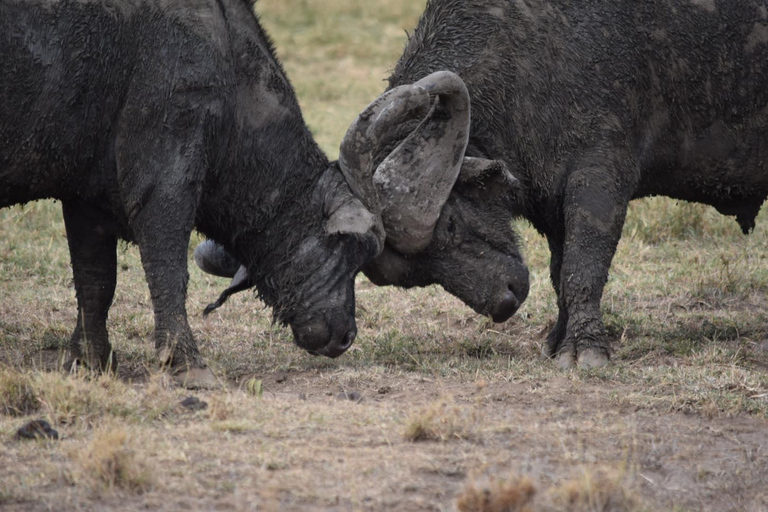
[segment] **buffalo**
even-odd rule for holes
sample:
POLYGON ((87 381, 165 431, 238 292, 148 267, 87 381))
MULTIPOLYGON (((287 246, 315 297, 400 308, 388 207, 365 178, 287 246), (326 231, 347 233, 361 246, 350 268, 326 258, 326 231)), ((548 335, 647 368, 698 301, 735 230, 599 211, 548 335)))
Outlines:
POLYGON ((744 233, 748 233, 768 192, 768 3, 755 0, 655 0, 628 2, 601 0, 431 0, 388 81, 392 87, 415 80, 438 69, 452 70, 464 80, 471 96, 472 116, 467 156, 502 161, 520 182, 519 201, 509 213, 525 217, 547 239, 551 254, 550 275, 558 299, 559 317, 547 340, 545 355, 556 358, 561 367, 606 365, 611 353, 600 310, 600 300, 631 199, 657 195, 712 205, 722 214, 734 216, 744 233))
MULTIPOLYGON (((158 357, 179 382, 191 387, 212 385, 215 381, 199 352, 188 323, 185 305, 187 282, 187 250, 191 231, 196 228, 244 264, 251 282, 279 321, 290 325, 297 344, 310 352, 336 358, 350 346, 356 335, 353 286, 356 273, 384 249, 384 211, 387 229, 396 229, 428 239, 428 224, 398 224, 399 212, 421 219, 433 218, 441 206, 436 200, 410 201, 408 197, 447 197, 459 171, 467 140, 468 96, 462 81, 450 72, 431 74, 380 98, 378 116, 362 122, 371 133, 386 132, 387 113, 395 114, 391 121, 421 116, 418 129, 384 156, 393 181, 408 186, 408 194, 393 192, 383 209, 380 196, 371 195, 370 169, 359 153, 330 163, 306 128, 293 90, 250 3, 243 0, 124 0, 86 1, 9 0, 0 3, 0 208, 48 197, 61 201, 72 265, 78 306, 78 319, 70 341, 71 364, 104 370, 116 365, 105 326, 116 285, 116 248, 119 238, 138 244, 155 314, 154 340, 158 357)), ((379 146, 365 146, 380 155, 379 146)))

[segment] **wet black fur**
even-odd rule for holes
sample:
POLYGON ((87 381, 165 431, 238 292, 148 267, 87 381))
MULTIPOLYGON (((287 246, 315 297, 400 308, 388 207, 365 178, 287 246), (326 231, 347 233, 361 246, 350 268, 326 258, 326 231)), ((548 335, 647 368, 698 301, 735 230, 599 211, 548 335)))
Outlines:
POLYGON ((220 243, 248 267, 261 296, 281 321, 299 325, 318 315, 331 322, 340 310, 345 322, 354 324, 353 278, 363 263, 377 252, 377 241, 369 235, 326 235, 324 227, 331 201, 351 198, 349 187, 313 140, 303 120, 293 91, 248 0, 46 1, 3 0, 0 11, 0 207, 51 197, 62 201, 80 312, 71 347, 74 356, 101 367, 109 363, 110 349, 105 324, 115 285, 115 248, 118 238, 138 243, 155 310, 157 347, 174 346, 174 363, 204 367, 186 320, 187 248, 192 227, 220 243))
POLYGON ((551 278, 558 296, 559 319, 548 340, 548 354, 579 354, 589 346, 606 355, 610 353, 598 307, 630 199, 660 195, 712 205, 722 213, 734 216, 745 233, 752 229, 758 210, 768 194, 768 2, 755 0, 658 0, 636 1, 594 0, 431 0, 390 79, 391 86, 413 82, 434 71, 448 69, 462 76, 471 95, 472 115, 469 155, 504 160, 522 183, 522 198, 510 212, 523 214, 547 238, 551 251, 551 278))

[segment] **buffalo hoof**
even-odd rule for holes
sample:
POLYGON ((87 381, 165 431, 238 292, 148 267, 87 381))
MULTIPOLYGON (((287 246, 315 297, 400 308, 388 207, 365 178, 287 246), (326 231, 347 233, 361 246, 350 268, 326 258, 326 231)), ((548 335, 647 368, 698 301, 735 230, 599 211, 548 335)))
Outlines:
POLYGON ((216 378, 209 368, 188 368, 172 375, 174 382, 178 385, 187 389, 216 389, 221 387, 221 383, 216 378))
POLYGON ((64 368, 65 372, 75 375, 83 371, 90 372, 94 372, 108 374, 116 374, 118 366, 116 355, 113 352, 105 362, 99 359, 87 357, 72 357, 64 363, 64 368))
POLYGON ((565 370, 571 369, 575 367, 576 363, 576 358, 571 350, 561 352, 557 358, 557 363, 559 368, 565 370))
POLYGON ((584 369, 588 369, 602 367, 608 364, 609 358, 605 352, 597 348, 587 348, 579 352, 578 359, 578 367, 584 369))

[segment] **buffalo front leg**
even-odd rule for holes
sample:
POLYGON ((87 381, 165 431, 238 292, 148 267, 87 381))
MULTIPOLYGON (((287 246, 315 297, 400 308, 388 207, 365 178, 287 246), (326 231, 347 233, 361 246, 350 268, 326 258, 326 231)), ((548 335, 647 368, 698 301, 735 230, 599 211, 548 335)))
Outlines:
POLYGON ((201 192, 203 158, 200 139, 190 132, 184 137, 144 124, 153 120, 141 118, 126 128, 126 134, 117 144, 120 189, 130 228, 138 246, 153 306, 155 321, 154 343, 161 366, 169 370, 178 384, 192 388, 216 386, 216 380, 200 354, 189 324, 185 305, 188 279, 187 261, 189 241, 201 192))
POLYGON ((626 213, 628 197, 621 189, 615 178, 599 169, 586 167, 569 175, 563 202, 564 233, 562 250, 562 260, 559 276, 558 302, 560 310, 559 322, 553 333, 556 337, 563 336, 561 341, 552 338, 550 346, 557 355, 559 365, 564 368, 573 367, 577 362, 580 367, 593 367, 605 365, 610 357, 610 345, 606 335, 600 309, 600 304, 612 259, 619 241, 626 213), (561 331, 565 322, 565 333, 561 331))
POLYGON ((71 260, 78 307, 77 323, 70 341, 70 358, 68 368, 81 364, 98 371, 115 370, 117 362, 110 345, 106 325, 109 310, 114 296, 116 281, 116 251, 117 239, 104 213, 79 203, 65 200, 62 206, 71 260))
POLYGON ((191 215, 185 215, 185 208, 169 208, 170 200, 159 195, 149 200, 132 223, 139 247, 143 267, 150 292, 155 318, 155 348, 161 365, 169 370, 178 384, 193 388, 214 386, 216 381, 200 354, 189 325, 185 305, 188 279, 187 252, 192 222, 191 215))

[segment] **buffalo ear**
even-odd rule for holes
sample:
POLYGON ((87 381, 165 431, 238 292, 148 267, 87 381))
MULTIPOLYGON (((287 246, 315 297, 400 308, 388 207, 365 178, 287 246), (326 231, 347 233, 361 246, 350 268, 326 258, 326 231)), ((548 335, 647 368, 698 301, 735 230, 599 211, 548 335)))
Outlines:
POLYGON ((214 310, 222 306, 231 295, 251 288, 255 285, 247 269, 228 253, 225 248, 212 240, 206 240, 197 246, 194 252, 194 259, 199 268, 206 273, 222 277, 232 277, 231 283, 221 294, 216 302, 208 305, 202 314, 206 316, 214 310))
POLYGON ((256 286, 245 266, 240 266, 227 289, 223 291, 215 302, 210 304, 204 309, 203 316, 206 316, 223 305, 230 296, 240 292, 256 286))
POLYGON ((501 160, 495 160, 473 157, 464 157, 460 172, 458 179, 458 183, 475 183, 480 184, 488 182, 490 180, 499 181, 503 184, 507 185, 511 191, 518 191, 521 187, 520 181, 510 171, 506 163, 501 160))
POLYGON ((373 229, 376 224, 376 216, 369 211, 357 198, 351 198, 343 204, 337 207, 330 215, 325 225, 325 229, 328 234, 357 234, 362 235, 373 229))
POLYGON ((205 240, 196 247, 194 253, 194 260, 198 267, 204 272, 215 276, 233 278, 241 266, 239 262, 227 252, 225 248, 212 240, 205 240))
POLYGON ((327 220, 325 224, 325 230, 327 234, 351 234, 371 239, 374 249, 374 255, 378 255, 383 248, 385 235, 380 216, 376 215, 366 208, 360 200, 350 195, 330 206, 327 220))

